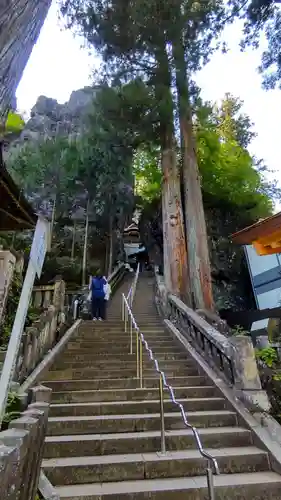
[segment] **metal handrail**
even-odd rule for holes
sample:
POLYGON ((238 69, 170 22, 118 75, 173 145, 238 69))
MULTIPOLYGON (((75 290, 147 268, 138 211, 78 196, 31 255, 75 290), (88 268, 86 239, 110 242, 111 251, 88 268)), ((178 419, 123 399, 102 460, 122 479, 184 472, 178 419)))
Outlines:
POLYGON ((136 273, 134 277, 133 281, 126 298, 127 298, 128 303, 129 301, 131 308, 132 306, 136 289, 137 282, 138 282, 140 267, 140 263, 138 263, 136 273))
POLYGON ((125 326, 125 333, 127 330, 127 326, 128 314, 130 318, 130 335, 131 339, 130 344, 130 352, 132 355, 132 331, 135 330, 136 334, 136 345, 137 367, 137 378, 140 379, 140 387, 143 388, 143 369, 142 365, 143 359, 142 346, 144 345, 146 350, 149 354, 150 360, 154 362, 156 370, 159 374, 160 415, 161 425, 161 453, 166 453, 165 433, 164 410, 164 401, 163 392, 164 388, 168 389, 171 400, 179 409, 185 426, 191 430, 195 438, 198 450, 203 458, 208 460, 206 471, 209 500, 215 500, 215 496, 213 472, 213 467, 216 475, 220 474, 217 460, 207 452, 203 448, 197 429, 188 422, 186 414, 182 404, 178 402, 175 396, 174 389, 171 385, 167 383, 166 376, 164 372, 160 370, 158 361, 149 346, 143 334, 137 324, 127 299, 123 293, 122 295, 122 303, 127 312, 124 316, 125 326))
MULTIPOLYGON (((131 305, 130 306, 132 307, 134 299, 137 284, 139 276, 140 267, 140 263, 138 263, 137 269, 131 286, 127 295, 126 299, 126 303, 131 305)), ((125 332, 127 328, 128 314, 128 310, 125 305, 125 301, 122 300, 122 319, 125 323, 125 332)), ((133 335, 132 328, 131 326, 130 329, 130 354, 132 354, 133 348, 133 335)), ((124 296, 125 299, 125 295, 123 293, 122 297, 124 296)), ((132 326, 132 323, 130 323, 131 325, 132 326)))

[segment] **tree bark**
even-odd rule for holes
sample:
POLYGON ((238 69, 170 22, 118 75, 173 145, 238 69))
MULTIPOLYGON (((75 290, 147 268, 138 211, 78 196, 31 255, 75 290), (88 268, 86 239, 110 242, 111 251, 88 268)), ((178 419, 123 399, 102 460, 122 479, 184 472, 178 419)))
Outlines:
POLYGON ((73 229, 72 241, 71 254, 71 260, 74 260, 75 252, 75 245, 76 229, 76 220, 74 220, 73 229))
POLYGON ((155 88, 159 102, 160 118, 161 160, 163 176, 162 197, 163 235, 164 273, 166 286, 169 291, 181 297, 189 304, 190 300, 188 277, 187 254, 184 231, 183 216, 180 188, 180 179, 175 150, 175 143, 173 117, 173 105, 171 93, 171 78, 168 59, 165 43, 157 58, 158 66, 157 76, 158 82, 155 88))
POLYGON ((110 275, 112 271, 113 255, 113 231, 112 220, 112 216, 110 216, 109 227, 109 250, 108 259, 107 276, 109 276, 110 275))
POLYGON ((197 309, 206 309, 213 310, 214 306, 212 290, 211 272, 209 255, 207 234, 201 187, 201 181, 198 167, 195 141, 193 132, 192 119, 189 96, 187 74, 187 66, 185 60, 184 50, 180 40, 173 47, 174 64, 176 72, 176 82, 178 98, 179 116, 181 134, 182 154, 182 175, 184 187, 184 200, 185 220, 189 266, 190 283, 192 296, 192 306, 197 309))
POLYGON ((84 244, 83 253, 82 272, 82 285, 86 285, 86 276, 87 256, 88 237, 89 221, 89 208, 90 202, 89 197, 87 203, 86 216, 85 231, 84 244))
POLYGON ((5 121, 8 111, 13 105, 16 90, 33 48, 38 38, 41 29, 51 4, 51 0, 1 0, 0 5, 0 123, 5 121))
POLYGON ((52 213, 51 221, 50 232, 50 251, 52 246, 53 233, 55 220, 56 210, 57 194, 55 194, 53 202, 52 213))

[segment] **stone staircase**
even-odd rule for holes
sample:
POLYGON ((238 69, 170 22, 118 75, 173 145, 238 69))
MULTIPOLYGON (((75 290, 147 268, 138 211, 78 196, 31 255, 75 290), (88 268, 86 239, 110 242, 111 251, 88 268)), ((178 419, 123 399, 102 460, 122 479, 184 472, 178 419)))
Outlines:
MULTIPOLYGON (((56 488, 61 499, 76 500, 126 500, 130 499, 191 500, 208 499, 205 470, 206 463, 197 450, 192 431, 184 426, 178 411, 165 393, 165 421, 167 454, 161 455, 160 450, 160 431, 158 381, 153 364, 144 356, 144 389, 139 388, 139 382, 136 378, 136 356, 129 354, 129 335, 125 334, 120 317, 121 291, 126 292, 129 286, 125 283, 113 299, 110 308, 108 321, 103 323, 87 321, 82 324, 75 339, 71 340, 58 362, 52 366, 44 383, 53 389, 52 403, 44 452, 43 470, 51 482, 56 488)), ((268 453, 255 445, 253 436, 214 385, 198 368, 192 359, 163 326, 154 307, 153 280, 141 277, 137 289, 134 307, 135 316, 169 381, 175 388, 176 397, 182 402, 188 414, 189 422, 199 429, 203 445, 217 460, 221 474, 215 477, 216 499, 281 499, 281 478, 276 472, 272 473, 268 453)))

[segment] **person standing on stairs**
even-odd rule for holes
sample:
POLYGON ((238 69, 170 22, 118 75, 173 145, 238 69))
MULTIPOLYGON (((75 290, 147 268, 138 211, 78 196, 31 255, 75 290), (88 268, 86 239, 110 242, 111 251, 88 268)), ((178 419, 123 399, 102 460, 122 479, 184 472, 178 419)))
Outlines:
POLYGON ((91 289, 92 319, 95 320, 101 320, 99 321, 105 320, 106 310, 106 300, 105 300, 107 280, 100 274, 92 278, 91 289))

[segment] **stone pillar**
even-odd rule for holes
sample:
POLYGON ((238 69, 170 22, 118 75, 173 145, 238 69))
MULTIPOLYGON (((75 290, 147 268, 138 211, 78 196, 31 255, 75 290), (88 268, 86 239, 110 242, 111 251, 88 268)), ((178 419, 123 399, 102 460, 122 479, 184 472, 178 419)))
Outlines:
POLYGON ((270 405, 266 392, 262 390, 261 383, 259 375, 253 346, 251 338, 244 336, 237 336, 231 338, 232 348, 232 355, 235 383, 235 388, 238 392, 238 396, 248 404, 253 410, 257 411, 261 410, 265 411, 269 411, 270 405))
POLYGON ((21 255, 17 258, 15 267, 15 271, 21 278, 23 274, 24 264, 24 257, 21 255))
POLYGON ((16 259, 14 255, 9 251, 0 251, 0 324, 2 323, 4 318, 5 308, 8 296, 10 286, 12 281, 13 275, 16 259))
POLYGON ((256 345, 257 349, 262 349, 270 347, 270 343, 267 335, 261 335, 257 337, 256 338, 256 345))
POLYGON ((64 315, 65 301, 65 282, 62 280, 58 280, 55 282, 53 300, 53 304, 58 312, 59 313, 58 318, 59 324, 64 323, 65 319, 64 315))

